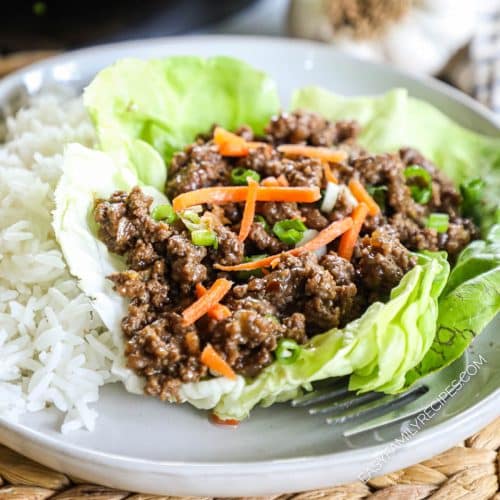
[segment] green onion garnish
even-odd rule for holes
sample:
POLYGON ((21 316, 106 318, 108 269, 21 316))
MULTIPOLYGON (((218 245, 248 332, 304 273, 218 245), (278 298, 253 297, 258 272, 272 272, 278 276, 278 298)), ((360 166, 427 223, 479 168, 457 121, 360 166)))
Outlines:
POLYGON ((445 213, 432 213, 428 218, 426 222, 426 227, 434 229, 439 233, 444 233, 448 230, 449 222, 449 215, 445 213))
POLYGON ((218 241, 216 233, 214 231, 206 229, 199 229, 191 232, 191 239, 193 243, 198 246, 207 246, 205 247, 211 246, 216 249, 218 248, 218 241))
POLYGON ((384 211, 386 207, 386 195, 388 190, 388 186, 382 185, 380 186, 367 186, 367 191, 373 198, 377 204, 378 204, 382 211, 384 211))
POLYGON ((163 204, 155 207, 151 214, 154 220, 159 221, 165 221, 168 223, 173 223, 177 219, 177 215, 170 204, 163 204))
POLYGON ((247 180, 249 177, 257 182, 261 181, 260 180, 260 175, 256 171, 242 168, 240 167, 232 169, 231 174, 231 180, 234 185, 247 185, 247 180))
MULTIPOLYGON (((244 270, 236 272, 236 276, 238 280, 247 280, 251 277, 263 277, 262 269, 256 269, 254 270, 244 270)), ((250 262, 263 259, 269 255, 266 254, 257 255, 249 256, 244 257, 243 262, 250 262)))
POLYGON ((282 241, 287 244, 291 245, 295 245, 302 239, 303 235, 307 228, 303 222, 299 219, 287 219, 275 223, 273 227, 273 231, 276 236, 282 241))
POLYGON ((431 197, 432 193, 432 178, 430 174, 427 170, 422 167, 418 165, 412 165, 405 168, 404 175, 406 179, 414 179, 419 178, 426 186, 415 185, 411 185, 410 189, 412 197, 416 202, 420 204, 424 204, 428 203, 431 197))
POLYGON ((264 229, 268 232, 270 231, 270 227, 265 218, 261 215, 256 215, 254 218, 254 222, 258 223, 263 225, 264 229))
POLYGON ((482 179, 477 178, 460 184, 460 192, 462 196, 462 203, 461 208, 462 214, 473 218, 476 223, 480 223, 480 211, 485 183, 482 179))
POLYGON ((295 362, 298 358, 300 354, 302 349, 294 340, 288 339, 279 339, 278 344, 275 354, 277 361, 282 364, 291 364, 295 362))

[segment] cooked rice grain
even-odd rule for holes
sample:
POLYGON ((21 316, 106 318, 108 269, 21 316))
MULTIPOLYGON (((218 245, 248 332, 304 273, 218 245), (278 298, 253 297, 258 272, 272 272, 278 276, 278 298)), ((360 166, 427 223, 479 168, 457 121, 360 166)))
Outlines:
POLYGON ((106 331, 100 319, 69 273, 51 227, 51 212, 54 208, 53 193, 61 172, 62 153, 65 144, 75 141, 91 147, 94 141, 94 132, 80 100, 63 95, 41 95, 26 108, 7 120, 7 142, 0 146, 0 416, 14 421, 28 411, 37 411, 52 405, 65 414, 61 430, 67 432, 82 428, 93 430, 97 414, 90 406, 98 400, 100 385, 129 377, 128 370, 124 369, 120 339, 106 331))

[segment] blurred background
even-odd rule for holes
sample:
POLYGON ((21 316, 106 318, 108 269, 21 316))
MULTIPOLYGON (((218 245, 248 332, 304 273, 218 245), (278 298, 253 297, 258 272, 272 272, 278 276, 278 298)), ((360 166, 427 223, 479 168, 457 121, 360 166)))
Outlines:
POLYGON ((91 45, 132 39, 174 35, 205 34, 238 34, 268 36, 285 36, 317 40, 366 59, 385 62, 411 72, 436 76, 462 89, 496 111, 500 113, 500 0, 202 0, 120 0, 72 2, 57 0, 32 1, 20 0, 3 0, 0 18, 0 76, 32 61, 60 51, 91 45))

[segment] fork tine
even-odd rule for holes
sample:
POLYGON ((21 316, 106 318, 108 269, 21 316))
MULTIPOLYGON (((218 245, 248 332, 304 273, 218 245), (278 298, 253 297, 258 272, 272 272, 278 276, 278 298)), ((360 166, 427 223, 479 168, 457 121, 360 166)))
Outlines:
MULTIPOLYGON (((427 391, 427 387, 419 385, 404 393, 396 395, 386 395, 361 405, 357 405, 337 413, 326 420, 328 424, 341 424, 356 417, 365 416, 376 412, 380 412, 387 408, 392 410, 407 404, 410 401, 422 395, 423 391, 427 391)), ((381 416, 381 418, 385 416, 385 414, 381 416)))
POLYGON ((347 396, 339 400, 328 402, 322 405, 314 406, 309 409, 309 414, 322 414, 345 410, 383 398, 383 393, 369 392, 364 394, 358 395, 356 393, 350 392, 347 396))
POLYGON ((348 389, 347 382, 345 379, 338 381, 334 384, 326 387, 314 390, 313 392, 307 393, 291 401, 291 405, 294 407, 304 407, 313 405, 330 399, 343 397, 349 393, 348 389))
POLYGON ((435 403, 441 405, 444 399, 438 398, 435 391, 429 391, 412 402, 399 409, 391 409, 391 411, 384 414, 363 422, 343 432, 346 437, 372 430, 379 427, 399 421, 420 413, 435 403))

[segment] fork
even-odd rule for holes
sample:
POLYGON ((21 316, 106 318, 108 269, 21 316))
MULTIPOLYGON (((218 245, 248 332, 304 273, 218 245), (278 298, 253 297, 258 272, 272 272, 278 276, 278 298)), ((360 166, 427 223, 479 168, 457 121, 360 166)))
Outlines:
POLYGON ((317 384, 314 391, 305 394, 292 400, 291 405, 296 408, 306 408, 310 415, 325 415, 327 424, 342 424, 354 422, 352 426, 342 433, 346 437, 376 429, 383 426, 411 417, 439 404, 439 408, 453 395, 452 388, 463 372, 466 365, 466 356, 464 356, 441 371, 428 376, 405 392, 391 396, 380 392, 368 392, 360 395, 348 390, 347 378, 333 379, 317 384))

